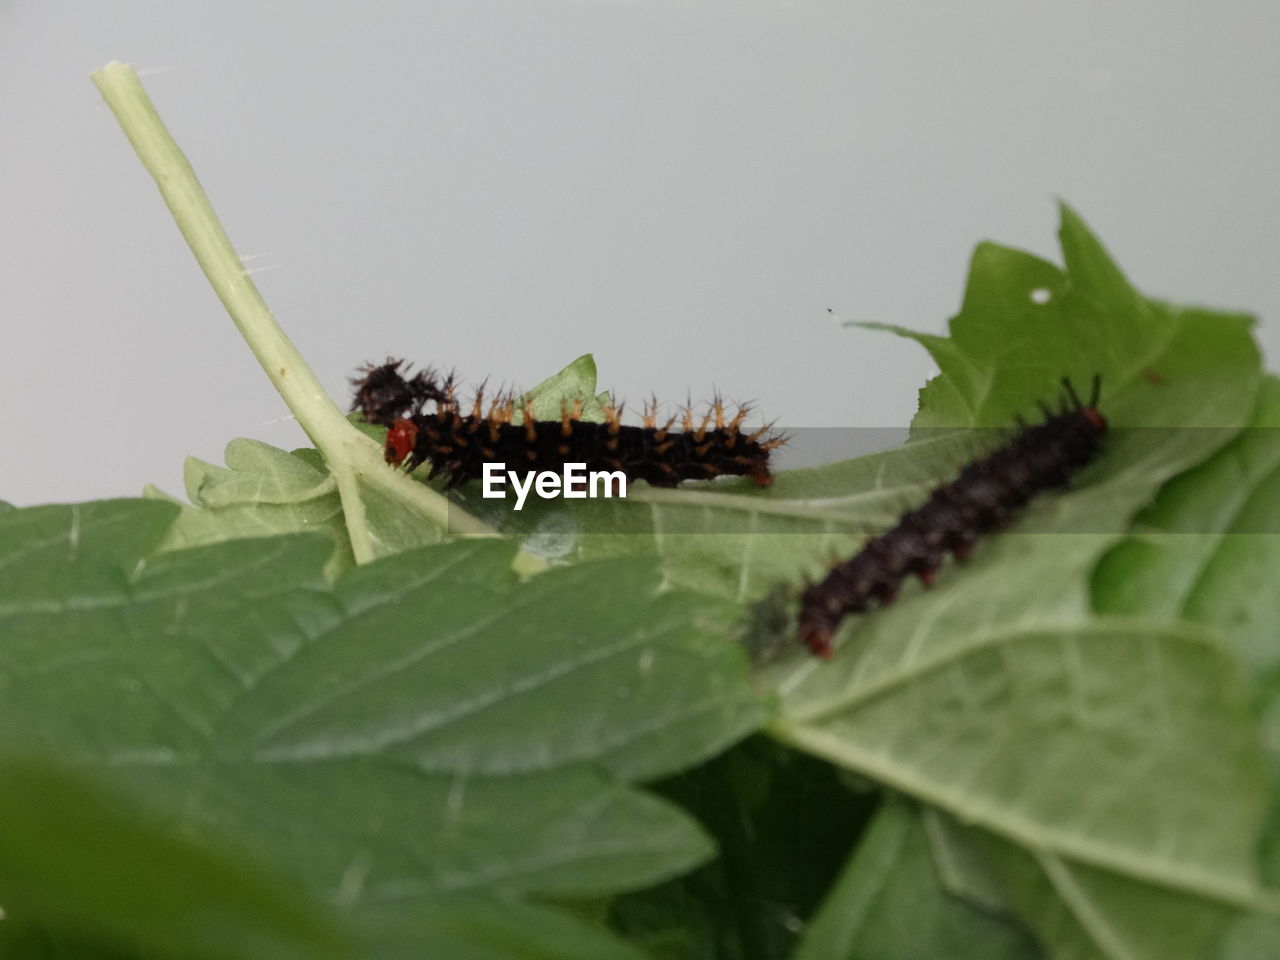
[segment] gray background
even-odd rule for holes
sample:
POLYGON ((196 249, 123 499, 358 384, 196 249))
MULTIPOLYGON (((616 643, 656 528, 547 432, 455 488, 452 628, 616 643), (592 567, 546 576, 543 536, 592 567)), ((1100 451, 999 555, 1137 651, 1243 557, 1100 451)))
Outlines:
POLYGON ((147 481, 179 494, 184 455, 219 461, 226 441, 248 435, 289 448, 305 442, 210 291, 87 73, 114 58, 133 63, 210 196, 276 315, 331 392, 345 402, 352 366, 390 352, 527 387, 584 351, 595 352, 603 385, 627 399, 707 397, 713 388, 757 404, 787 427, 905 425, 932 364, 918 347, 884 334, 839 328, 827 312, 939 331, 957 306, 972 244, 987 237, 1056 258, 1054 194, 1075 204, 1146 293, 1256 311, 1272 362, 1279 353, 1279 16, 1274 2, 736 2, 589 0, 433 3, 0 1, 0 497, 19 504, 136 494, 147 481))

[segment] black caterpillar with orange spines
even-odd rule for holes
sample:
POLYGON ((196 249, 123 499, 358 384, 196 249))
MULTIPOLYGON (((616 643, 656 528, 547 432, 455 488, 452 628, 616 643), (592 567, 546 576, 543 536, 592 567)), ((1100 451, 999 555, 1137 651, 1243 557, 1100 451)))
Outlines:
POLYGON ((893 529, 867 542, 853 557, 833 567, 822 582, 810 585, 802 595, 796 638, 823 659, 831 657, 833 633, 846 615, 865 611, 873 599, 885 606, 892 601, 905 577, 914 573, 927 586, 932 584, 946 552, 965 560, 981 535, 1005 526, 1028 501, 1042 490, 1065 485, 1073 474, 1096 457, 1108 423, 1097 408, 1101 380, 1095 376, 1088 402, 1083 402, 1068 379, 1064 379, 1065 401, 1057 411, 1041 404, 1046 420, 1036 425, 1020 424, 1020 430, 1005 446, 965 466, 954 481, 937 487, 923 505, 904 514, 893 529))
POLYGON ((587 470, 622 471, 629 480, 641 479, 656 487, 672 487, 683 481, 729 475, 749 476, 760 486, 771 485, 770 452, 786 441, 766 426, 749 433, 741 429, 749 408, 742 406, 730 417, 718 400, 699 418, 687 407, 680 416, 659 425, 654 409, 647 409, 641 426, 622 425, 622 407, 606 406, 603 423, 582 420, 582 401, 564 407, 558 420, 535 420, 531 403, 518 401, 513 394, 500 394, 485 405, 482 386, 467 411, 456 398, 456 378, 425 369, 408 378, 405 361, 389 359, 381 365, 366 365, 356 380, 353 410, 359 410, 367 421, 387 427, 386 460, 411 468, 423 463, 431 464, 431 475, 443 474, 448 488, 481 478, 485 463, 504 462, 511 470, 561 470, 566 462, 585 463, 587 470))

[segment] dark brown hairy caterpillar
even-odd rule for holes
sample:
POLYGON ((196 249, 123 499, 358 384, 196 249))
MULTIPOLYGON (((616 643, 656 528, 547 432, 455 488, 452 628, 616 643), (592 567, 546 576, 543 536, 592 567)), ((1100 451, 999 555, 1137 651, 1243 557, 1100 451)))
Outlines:
POLYGON ((1073 473, 1096 458, 1107 422, 1096 407, 1100 393, 1100 377, 1094 377, 1088 402, 1083 402, 1068 379, 1062 380, 1066 398, 1056 411, 1041 403, 1045 421, 1031 426, 1019 419, 1019 432, 1003 447, 966 465, 954 481, 938 486, 922 506, 904 514, 893 529, 867 542, 853 557, 833 567, 822 582, 809 585, 802 595, 796 638, 816 656, 830 658, 833 633, 846 615, 866 610, 873 598, 885 606, 892 601, 905 577, 915 573, 927 587, 932 584, 946 552, 961 560, 968 557, 980 535, 1004 527, 1025 504, 1040 491, 1065 485, 1073 473))
POLYGON ((457 400, 455 376, 441 377, 429 367, 408 378, 405 361, 389 359, 381 365, 366 365, 356 380, 353 410, 359 410, 368 422, 387 426, 386 461, 409 468, 429 462, 432 475, 443 474, 448 488, 481 478, 484 463, 504 462, 513 470, 561 470, 566 462, 585 463, 587 470, 621 471, 631 480, 641 479, 656 487, 673 487, 683 480, 712 478, 722 475, 746 475, 762 487, 771 485, 770 453, 787 439, 765 426, 747 434, 741 427, 750 409, 743 405, 730 417, 718 399, 700 419, 690 408, 660 425, 652 405, 645 409, 642 426, 622 425, 622 406, 606 406, 602 424, 582 419, 582 401, 564 407, 558 420, 535 420, 531 403, 504 392, 485 403, 483 385, 467 409, 457 400), (514 422, 518 410, 522 423, 514 422))

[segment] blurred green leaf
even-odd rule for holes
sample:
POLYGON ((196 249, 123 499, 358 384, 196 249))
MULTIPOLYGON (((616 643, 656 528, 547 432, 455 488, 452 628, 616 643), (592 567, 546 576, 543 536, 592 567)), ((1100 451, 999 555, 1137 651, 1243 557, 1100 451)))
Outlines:
POLYGON ((883 806, 822 908, 809 926, 795 960, 1035 960, 1042 956, 1033 939, 1017 927, 981 912, 942 891, 929 853, 929 842, 919 816, 907 803, 896 801, 883 806))
POLYGON ((657 784, 655 790, 694 814, 716 841, 720 856, 696 871, 659 886, 617 898, 610 909, 613 925, 657 957, 670 960, 701 956, 732 960, 790 956, 792 947, 876 809, 879 797, 871 791, 852 792, 833 766, 762 738, 752 738, 700 767, 657 784))
POLYGON ((410 911, 395 903, 364 902, 349 911, 349 918, 358 938, 369 945, 369 956, 381 960, 420 960, 425 956, 462 960, 647 960, 646 955, 604 930, 583 923, 552 910, 509 897, 445 896, 419 903, 410 911))
POLYGON ((207 847, 174 831, 150 824, 137 808, 105 792, 91 782, 42 761, 9 758, 0 765, 0 902, 5 906, 4 927, 12 945, 11 928, 36 922, 71 933, 85 950, 220 960, 316 960, 351 957, 351 947, 326 910, 269 876, 260 867, 220 849, 207 847))

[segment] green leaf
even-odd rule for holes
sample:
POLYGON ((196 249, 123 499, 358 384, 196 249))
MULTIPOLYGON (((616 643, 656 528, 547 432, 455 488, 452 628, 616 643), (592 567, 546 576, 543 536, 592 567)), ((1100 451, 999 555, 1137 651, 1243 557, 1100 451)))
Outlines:
POLYGON ((355 569, 330 588, 322 568, 331 544, 319 536, 250 539, 149 556, 177 508, 157 501, 121 502, 13 511, 0 517, 0 732, 94 771, 191 836, 235 838, 324 898, 350 908, 393 901, 407 912, 466 894, 483 901, 519 895, 598 896, 651 883, 692 867, 711 852, 702 831, 672 807, 627 785, 693 765, 758 726, 765 709, 748 685, 742 653, 722 640, 731 607, 687 594, 662 592, 651 561, 632 559, 559 570, 517 585, 509 571, 513 547, 497 541, 472 541, 409 552, 355 569))
POLYGON ((190 840, 173 830, 155 826, 135 808, 86 780, 41 761, 5 759, 0 768, 0 903, 4 903, 6 932, 34 923, 73 932, 76 939, 106 952, 142 950, 149 954, 218 960, 273 960, 351 957, 350 947, 327 912, 246 860, 190 840))
POLYGON ((1215 956, 1215 960, 1271 960, 1275 953, 1275 944, 1280 941, 1280 918, 1253 914, 1238 918, 1225 935, 1215 956))
POLYGON ((922 337, 943 371, 925 390, 907 455, 929 468, 929 444, 946 444, 932 428, 1004 423, 1064 374, 1080 384, 1100 372, 1104 390, 1100 406, 1112 424, 1102 455, 1068 492, 1039 498, 1010 531, 984 542, 963 569, 945 570, 933 592, 908 587, 893 607, 848 622, 834 663, 782 663, 768 671, 785 699, 775 730, 784 739, 900 790, 984 831, 978 856, 995 883, 1027 893, 1010 902, 1055 955, 1155 959, 1175 939, 1206 944, 1234 909, 1275 906, 1259 884, 1254 852, 1268 793, 1257 738, 1234 661, 1210 631, 1186 624, 1094 618, 1088 590, 1093 567, 1165 481, 1214 454, 1248 418, 1260 373, 1247 318, 1169 307, 1139 298, 1075 216, 1063 209, 1065 272, 1026 254, 985 244, 976 254, 962 312, 952 323, 952 338, 922 337), (1147 917, 1165 917, 1170 932, 1153 938, 1147 917))
MULTIPOLYGON (((1012 630, 930 647, 909 642, 868 647, 853 673, 836 672, 807 686, 804 697, 790 697, 777 731, 795 743, 946 810, 1044 858, 1105 877, 1113 888, 1120 880, 1239 907, 1259 903, 1255 848, 1266 788, 1252 724, 1232 664, 1204 630, 1138 621, 1101 621, 1071 629, 1012 630)), ((1115 937, 1137 952, 1142 942, 1120 934, 1115 937)))
POLYGON ((973 830, 973 842, 980 844, 999 872, 1011 902, 1031 921, 1053 956, 1100 958, 1125 957, 1171 957, 1202 958, 1210 956, 1235 909, 1223 900, 1171 884, 1137 884, 1106 869, 1098 869, 973 830))
MULTIPOLYGON (((1138 296, 1106 252, 1072 209, 1063 205, 1060 234, 1066 270, 1024 252, 988 243, 978 245, 973 257, 961 312, 950 321, 950 339, 875 325, 917 340, 930 351, 942 373, 921 392, 921 407, 912 429, 1009 425, 1016 416, 1032 414, 1036 400, 1052 401, 1063 376, 1082 388, 1097 374, 1103 381, 1102 407, 1113 427, 1240 427, 1247 417, 1258 382, 1259 353, 1249 333, 1253 320, 1247 315, 1172 306, 1138 296), (1207 390, 1204 378, 1234 374, 1243 379, 1224 390, 1207 390)), ((1185 442, 1196 459, 1203 458, 1203 437, 1158 437, 1161 446, 1185 442)), ((1228 439, 1208 434, 1209 450, 1228 439)), ((1141 450, 1139 439, 1129 438, 1127 444, 1141 450)))
MULTIPOLYGON (((190 503, 170 529, 161 550, 183 549, 233 539, 309 531, 327 534, 335 547, 325 568, 331 577, 351 568, 355 562, 336 482, 316 452, 311 450, 283 451, 255 440, 236 439, 227 446, 225 469, 190 457, 185 465, 186 490, 190 503)), ((381 484, 360 484, 365 518, 378 557, 442 541, 444 532, 434 518, 408 507, 381 484)), ((151 489, 146 493, 155 499, 164 495, 151 489)))
MULTIPOLYGON (((1104 556, 1093 578, 1094 601, 1101 610, 1190 620, 1214 627, 1230 646, 1252 682, 1254 709, 1265 725, 1262 740, 1271 754, 1271 812, 1262 842, 1264 872, 1271 883, 1280 883, 1280 743, 1272 732, 1280 715, 1280 656, 1275 643, 1275 624, 1280 616, 1280 602, 1273 587, 1280 564, 1280 546, 1275 542, 1280 520, 1280 379, 1267 377, 1248 428, 1213 457, 1167 483, 1154 503, 1136 519, 1134 533, 1104 556)), ((1270 957, 1280 923, 1276 918, 1245 914, 1235 919, 1224 940, 1220 957, 1270 957)))
MULTIPOLYGON (((594 357, 590 354, 584 354, 525 393, 520 400, 532 402, 535 420, 558 420, 561 416, 565 405, 583 401, 582 419, 600 422, 603 418, 601 404, 603 399, 607 399, 607 393, 596 397, 597 373, 594 357)), ((517 403, 517 410, 522 417, 522 403, 517 403)))
POLYGON ((1213 457, 1165 484, 1155 502, 1135 519, 1134 532, 1102 559, 1093 578, 1093 600, 1101 611, 1182 618, 1215 625, 1231 643, 1241 662, 1259 684, 1280 670, 1280 654, 1275 643, 1275 625, 1280 619, 1280 594, 1270 587, 1280 566, 1280 543, 1274 535, 1280 528, 1280 422, 1280 379, 1267 377, 1247 429, 1213 457))
POLYGON ((453 960, 645 960, 645 955, 603 930, 584 924, 553 910, 530 905, 510 897, 479 898, 446 896, 420 905, 410 912, 395 904, 364 903, 352 911, 350 919, 358 935, 369 944, 370 956, 382 960, 421 960, 425 955, 453 960))
POLYGON ((1030 936, 1013 925, 983 913, 942 891, 929 852, 928 838, 918 813, 901 801, 884 805, 810 926, 793 960, 1024 960, 1035 960, 1042 955, 1030 936))
MULTIPOLYGON (((328 561, 332 576, 354 565, 336 484, 325 468, 298 454, 291 454, 256 440, 236 439, 227 445, 224 468, 190 457, 183 471, 190 506, 182 504, 182 514, 170 528, 160 549, 175 550, 247 537, 257 537, 309 530, 326 533, 337 547, 328 561)), ((151 488, 146 495, 158 499, 165 496, 151 488)))

